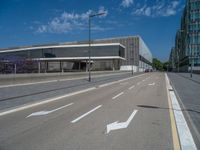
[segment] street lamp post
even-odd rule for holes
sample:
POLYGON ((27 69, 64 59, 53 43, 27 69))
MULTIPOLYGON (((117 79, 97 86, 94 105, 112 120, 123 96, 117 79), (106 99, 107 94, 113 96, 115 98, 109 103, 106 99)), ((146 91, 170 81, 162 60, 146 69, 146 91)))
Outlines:
POLYGON ((134 57, 133 50, 132 50, 134 45, 132 44, 130 44, 131 52, 130 58, 131 56, 130 60, 133 62, 129 64, 131 64, 131 70, 133 76, 134 73, 134 68, 133 70, 134 61, 134 57))
POLYGON ((90 13, 88 20, 89 18, 88 22, 89 20, 89 52, 88 50, 89 58, 89 65, 88 69, 89 73, 89 78, 88 79, 90 83, 91 81, 91 18, 95 17, 96 16, 100 16, 105 14, 105 12, 101 12, 103 13, 91 14, 90 13))

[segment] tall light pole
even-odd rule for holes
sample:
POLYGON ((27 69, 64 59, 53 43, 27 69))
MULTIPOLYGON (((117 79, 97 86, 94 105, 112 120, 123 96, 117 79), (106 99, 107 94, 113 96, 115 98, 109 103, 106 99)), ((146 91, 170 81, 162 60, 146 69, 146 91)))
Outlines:
POLYGON ((90 14, 88 20, 89 18, 88 22, 89 20, 89 52, 88 50, 89 58, 89 69, 88 67, 89 71, 89 76, 88 81, 91 82, 91 19, 96 16, 100 16, 105 14, 105 12, 101 12, 103 13, 90 14))

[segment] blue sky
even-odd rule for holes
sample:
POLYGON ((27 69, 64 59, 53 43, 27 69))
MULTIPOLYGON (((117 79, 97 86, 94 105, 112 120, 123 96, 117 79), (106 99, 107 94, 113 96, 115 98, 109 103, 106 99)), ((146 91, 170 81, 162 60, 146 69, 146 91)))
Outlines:
POLYGON ((168 59, 170 50, 174 43, 174 39, 176 31, 179 28, 181 15, 185 4, 185 0, 0 0, 0 48, 29 45, 54 43, 71 41, 84 40, 88 40, 88 27, 87 18, 88 14, 96 12, 107 12, 104 16, 93 18, 92 23, 92 38, 95 39, 110 37, 136 35, 140 35, 152 52, 153 56, 165 61, 168 59))

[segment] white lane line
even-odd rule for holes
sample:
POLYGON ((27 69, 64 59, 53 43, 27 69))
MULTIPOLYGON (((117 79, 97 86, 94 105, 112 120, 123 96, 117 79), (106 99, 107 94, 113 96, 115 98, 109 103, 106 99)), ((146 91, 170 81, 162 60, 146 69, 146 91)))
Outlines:
POLYGON ((88 115, 101 107, 103 106, 101 105, 98 106, 86 113, 77 118, 72 121, 71 122, 71 123, 75 123, 81 119, 87 116, 88 115))
POLYGON ((172 86, 169 83, 170 83, 169 80, 168 76, 165 74, 167 82, 168 82, 168 89, 170 94, 170 96, 172 103, 173 110, 176 122, 176 124, 178 131, 180 142, 182 150, 197 150, 197 148, 195 144, 194 140, 191 133, 184 116, 182 112, 182 110, 180 106, 174 91, 173 90, 172 86))
MULTIPOLYGON (((105 75, 105 74, 100 75, 102 74, 98 75, 93 74, 95 75, 92 76, 95 78, 100 77, 105 77, 115 75, 119 75, 128 74, 123 72, 122 73, 118 73, 108 74, 105 75)), ((78 78, 65 79, 61 79, 58 81, 65 81, 72 80, 83 79, 87 79, 87 77, 76 77, 78 78)))
POLYGON ((111 99, 115 99, 125 93, 123 92, 122 92, 118 94, 111 99))
POLYGON ((23 110, 37 106, 51 102, 59 100, 65 98, 76 95, 90 91, 97 89, 95 88, 97 87, 94 87, 90 88, 83 90, 71 93, 57 97, 49 99, 43 100, 42 100, 39 102, 37 102, 33 103, 20 106, 16 108, 12 108, 8 110, 1 112, 0 111, 0 116, 2 116, 12 113, 23 110))
POLYGON ((186 150, 184 149, 191 150, 197 150, 196 146, 193 139, 192 135, 185 119, 179 104, 176 98, 174 91, 170 91, 170 96, 172 100, 172 104, 174 113, 177 126, 180 139, 182 150, 186 150))
POLYGON ((129 87, 129 90, 133 89, 135 86, 134 84, 133 86, 129 87))
POLYGON ((155 84, 155 82, 148 84, 150 86, 154 86, 155 84))
POLYGON ((127 82, 122 82, 124 83, 120 83, 120 85, 125 85, 129 83, 127 82))
MULTIPOLYGON (((16 112, 30 108, 44 104, 54 101, 59 100, 63 98, 72 96, 83 93, 96 89, 98 88, 95 87, 91 87, 93 88, 90 88, 83 90, 71 93, 57 97, 49 99, 44 99, 38 102, 31 103, 19 106, 12 108, 6 110, 0 111, 0 116, 2 116, 16 112)), ((138 77, 145 75, 147 74, 140 74, 140 75, 132 77, 127 78, 112 82, 105 84, 100 85, 97 87, 101 88, 104 87, 117 83, 132 79, 138 77)), ((51 81, 43 81, 46 82, 53 82, 51 81)), ((56 79, 55 81, 57 81, 56 79)), ((31 82, 30 84, 32 84, 31 82)))
POLYGON ((34 116, 40 116, 47 115, 54 112, 62 109, 69 106, 73 105, 75 103, 72 103, 65 105, 55 109, 48 111, 40 111, 32 113, 25 118, 28 118, 34 116))
POLYGON ((115 81, 108 83, 97 86, 100 88, 104 87, 118 83, 129 80, 135 78, 146 75, 147 74, 142 74, 140 75, 139 75, 132 77, 127 78, 115 81))
POLYGON ((30 83, 23 83, 19 84, 5 85, 1 85, 0 88, 4 88, 11 87, 19 86, 32 85, 46 83, 56 82, 59 80, 51 80, 49 81, 45 81, 30 83))
MULTIPOLYGON (((55 82, 68 81, 75 80, 84 79, 88 77, 77 77, 75 78, 64 79, 52 80, 44 81, 36 82, 22 83, 18 84, 4 85, 0 85, 0 88, 5 88, 10 87, 21 86, 32 85, 39 84, 48 83, 55 82)), ((113 73, 115 74, 100 75, 94 75, 95 79, 97 77, 103 77, 115 75, 127 74, 125 73, 116 73, 118 74, 113 73)))
POLYGON ((115 84, 116 83, 118 83, 118 81, 114 81, 116 82, 112 82, 104 84, 97 86, 100 88, 104 87, 115 84))

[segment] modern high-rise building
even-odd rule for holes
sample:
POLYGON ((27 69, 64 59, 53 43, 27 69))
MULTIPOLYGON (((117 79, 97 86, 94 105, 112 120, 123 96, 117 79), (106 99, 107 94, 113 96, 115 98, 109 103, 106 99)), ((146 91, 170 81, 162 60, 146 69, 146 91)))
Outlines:
POLYGON ((81 71, 88 70, 89 58, 89 50, 90 48, 91 60, 90 62, 93 70, 123 70, 137 72, 141 72, 147 69, 152 69, 152 55, 150 51, 140 36, 129 36, 127 37, 110 38, 104 39, 100 39, 92 41, 91 47, 89 48, 88 41, 70 42, 51 45, 42 45, 23 47, 12 48, 4 49, 0 49, 0 73, 9 72, 10 69, 13 72, 39 72, 72 71, 81 71))
POLYGON ((194 72, 199 72, 200 70, 200 0, 186 0, 186 4, 181 20, 181 26, 179 30, 177 31, 176 35, 175 44, 175 48, 171 50, 175 51, 170 53, 175 55, 173 55, 174 59, 170 58, 170 67, 175 71, 191 71, 191 67, 194 72), (175 67, 174 69, 173 66, 175 67))

